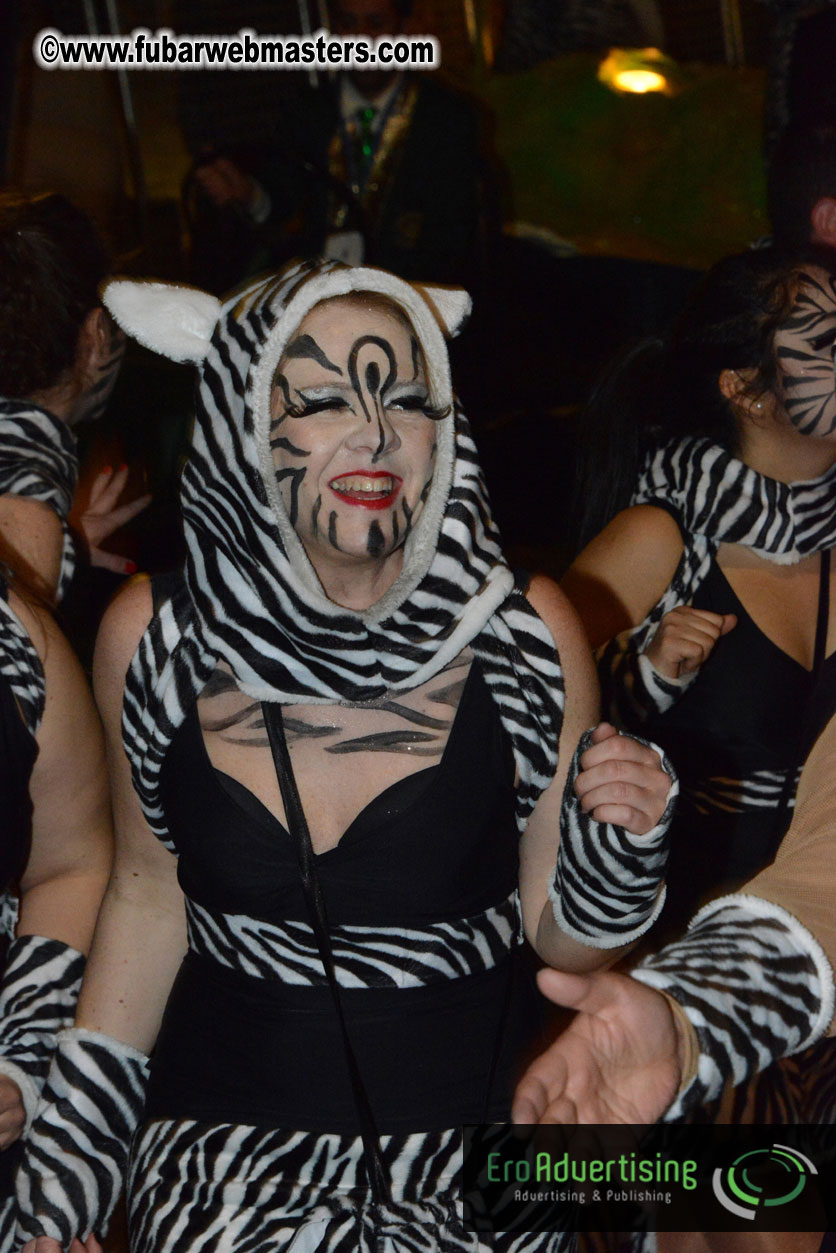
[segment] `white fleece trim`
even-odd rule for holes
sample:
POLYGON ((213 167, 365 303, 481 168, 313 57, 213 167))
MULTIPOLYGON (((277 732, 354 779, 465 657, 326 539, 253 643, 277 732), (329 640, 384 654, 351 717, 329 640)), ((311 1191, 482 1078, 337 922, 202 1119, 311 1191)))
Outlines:
POLYGON ((28 1135, 40 1101, 41 1089, 31 1076, 16 1064, 0 1056, 0 1075, 4 1076, 15 1082, 19 1088, 25 1113, 25 1121, 22 1136, 28 1135))
POLYGON ((282 311, 259 358, 252 365, 247 383, 247 394, 254 419, 254 437, 267 499, 279 529, 293 574, 316 609, 333 612, 335 604, 325 595, 314 568, 287 517, 276 480, 270 440, 270 400, 273 376, 290 338, 310 310, 324 300, 347 294, 368 292, 386 296, 405 312, 416 334, 425 357, 431 404, 452 410, 449 416, 437 422, 437 454, 431 489, 412 534, 405 545, 402 572, 383 596, 370 607, 355 614, 366 624, 385 620, 411 595, 429 569, 434 555, 452 481, 455 453, 454 402, 446 344, 434 310, 420 289, 386 272, 369 267, 351 267, 328 271, 307 281, 282 311))
POLYGON ((651 912, 645 920, 630 932, 623 932, 616 935, 609 933, 602 933, 593 936, 576 930, 564 917, 561 901, 553 881, 554 875, 552 871, 547 887, 555 921, 558 926, 567 936, 586 947, 605 950, 616 949, 632 943, 646 933, 657 919, 663 909, 666 897, 666 884, 661 884, 651 912))
MULTIPOLYGON (((648 692, 653 693, 654 686, 666 684, 674 686, 681 692, 686 690, 693 683, 700 673, 700 669, 672 678, 664 675, 655 667, 645 651, 637 653, 637 664, 640 676, 648 692)), ((672 704, 674 698, 670 698, 672 704)))
POLYGON ((814 961, 821 989, 821 1005, 814 1024, 807 1038, 794 1049, 793 1053, 804 1050, 823 1036, 832 1021, 836 1007, 836 985, 833 968, 823 948, 809 930, 793 915, 783 907, 758 896, 745 893, 736 893, 727 895, 709 903, 696 914, 689 925, 688 930, 692 930, 718 910, 728 906, 740 908, 756 918, 773 919, 782 923, 796 941, 800 949, 814 961))

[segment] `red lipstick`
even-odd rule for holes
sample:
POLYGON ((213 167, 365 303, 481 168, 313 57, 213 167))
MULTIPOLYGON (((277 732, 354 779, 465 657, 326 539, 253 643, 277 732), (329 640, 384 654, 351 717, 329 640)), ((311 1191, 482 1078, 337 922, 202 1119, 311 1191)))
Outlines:
POLYGON ((328 485, 338 498, 351 505, 373 510, 381 510, 390 507, 394 502, 402 485, 402 478, 387 471, 363 470, 353 470, 333 478, 328 485))

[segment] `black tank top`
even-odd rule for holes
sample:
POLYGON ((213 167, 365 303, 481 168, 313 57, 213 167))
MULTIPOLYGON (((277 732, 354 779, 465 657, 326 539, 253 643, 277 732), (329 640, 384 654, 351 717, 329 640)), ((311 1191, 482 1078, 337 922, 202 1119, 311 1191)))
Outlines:
POLYGON ((668 877, 668 903, 663 918, 670 927, 683 926, 705 900, 737 888, 772 860, 790 816, 779 807, 786 775, 804 761, 812 710, 825 699, 824 693, 836 686, 836 653, 825 660, 814 690, 813 674, 775 644, 757 627, 715 560, 693 598, 694 608, 738 616, 736 627, 719 640, 698 677, 671 709, 649 722, 646 733, 665 747, 680 775, 682 794, 673 831, 668 877))

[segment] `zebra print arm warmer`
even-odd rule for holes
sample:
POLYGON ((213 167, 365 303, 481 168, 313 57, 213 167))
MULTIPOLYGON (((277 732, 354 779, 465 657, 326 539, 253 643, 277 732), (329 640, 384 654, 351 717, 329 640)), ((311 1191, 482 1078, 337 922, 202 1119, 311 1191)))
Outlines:
POLYGON ((671 781, 664 812, 658 824, 644 836, 634 835, 620 826, 599 822, 584 811, 573 787, 580 771, 580 758, 591 744, 592 730, 582 736, 570 766, 561 809, 560 838, 554 882, 548 885, 555 920, 563 931, 581 944, 598 948, 615 948, 632 942, 650 927, 664 904, 665 892, 663 880, 668 850, 667 836, 678 792, 678 779, 668 759, 657 746, 644 740, 638 741, 657 752, 671 781))
POLYGON ((10 944, 5 972, 0 989, 0 1073, 17 1082, 26 1112, 26 1132, 31 1125, 54 1050, 58 1032, 72 1023, 84 966, 84 956, 59 941, 31 935, 17 938, 10 944))
POLYGON ((693 1108, 717 1097, 727 1081, 739 1084, 775 1060, 806 1048, 825 1033, 834 1013, 834 975, 828 960, 817 940, 786 909, 758 897, 740 894, 722 897, 698 912, 684 937, 649 958, 631 973, 636 979, 673 997, 681 1005, 696 1031, 700 1052, 696 1075, 665 1115, 666 1122, 682 1117, 693 1108))
POLYGON ((596 650, 595 655, 602 695, 602 710, 616 725, 629 727, 643 724, 651 715, 664 713, 681 697, 698 675, 698 670, 677 679, 670 679, 659 673, 638 645, 638 638, 634 630, 626 630, 596 650))
POLYGON ((60 1033, 50 1071, 17 1178, 18 1232, 19 1245, 38 1236, 50 1236, 67 1248, 76 1235, 84 1241, 93 1231, 103 1232, 122 1189, 126 1169, 129 1143, 142 1111, 147 1073, 147 1058, 137 1050, 100 1033, 72 1027, 60 1033))

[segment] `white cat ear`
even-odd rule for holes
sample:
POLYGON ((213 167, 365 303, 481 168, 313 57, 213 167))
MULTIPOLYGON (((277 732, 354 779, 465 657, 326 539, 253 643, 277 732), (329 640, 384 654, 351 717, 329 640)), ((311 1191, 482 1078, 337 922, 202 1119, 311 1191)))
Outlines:
POLYGON ((103 303, 122 329, 146 348, 178 362, 201 362, 206 356, 213 331, 220 316, 221 302, 215 297, 198 289, 157 282, 116 279, 108 283, 103 292, 103 303))
POLYGON ((455 337, 463 327, 472 310, 472 300, 468 293, 460 288, 448 288, 416 284, 417 288, 432 307, 438 318, 446 336, 455 337))

